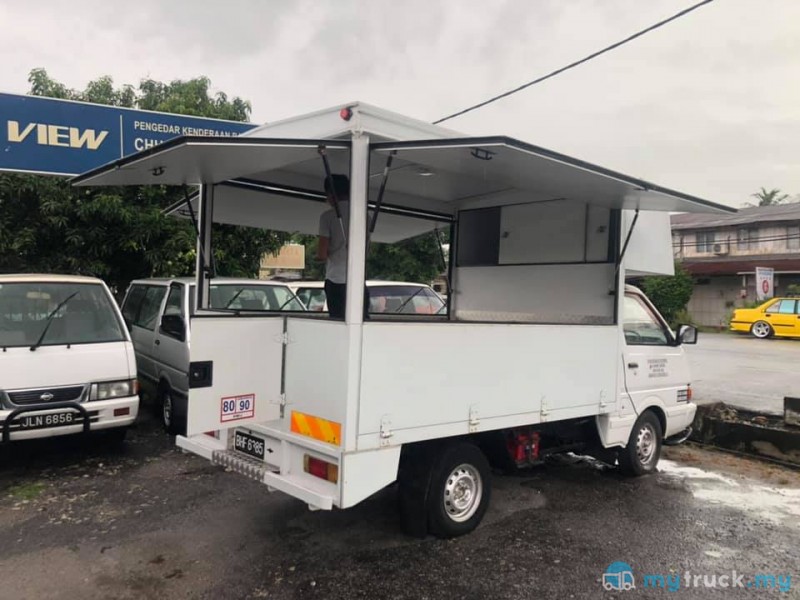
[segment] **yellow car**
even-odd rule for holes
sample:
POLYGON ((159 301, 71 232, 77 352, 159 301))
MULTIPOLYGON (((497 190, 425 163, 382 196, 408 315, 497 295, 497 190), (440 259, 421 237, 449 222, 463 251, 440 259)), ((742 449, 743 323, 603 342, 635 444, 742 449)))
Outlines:
POLYGON ((800 337, 800 301, 796 298, 774 298, 757 307, 749 309, 736 309, 731 319, 730 330, 740 332, 748 332, 758 338, 767 338, 772 336, 783 337, 800 337))

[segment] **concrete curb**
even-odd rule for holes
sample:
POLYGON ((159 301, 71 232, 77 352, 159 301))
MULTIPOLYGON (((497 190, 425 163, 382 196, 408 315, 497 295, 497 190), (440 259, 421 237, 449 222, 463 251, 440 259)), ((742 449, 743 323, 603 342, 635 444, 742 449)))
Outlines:
POLYGON ((722 403, 698 406, 690 439, 693 441, 751 455, 755 457, 800 467, 800 428, 790 427, 785 424, 781 416, 733 408, 722 403))

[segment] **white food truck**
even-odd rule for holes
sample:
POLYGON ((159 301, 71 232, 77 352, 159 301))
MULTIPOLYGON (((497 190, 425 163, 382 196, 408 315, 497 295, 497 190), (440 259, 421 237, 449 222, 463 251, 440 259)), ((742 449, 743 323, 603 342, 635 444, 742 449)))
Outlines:
POLYGON ((473 530, 486 512, 491 490, 490 462, 503 466, 529 466, 553 452, 591 452, 635 475, 654 471, 663 444, 685 439, 694 415, 688 367, 681 344, 694 342, 697 331, 687 326, 674 333, 642 293, 625 285, 625 276, 673 273, 669 211, 724 212, 733 210, 507 137, 471 137, 358 102, 260 127, 239 138, 181 137, 78 177, 77 185, 200 185, 199 192, 174 211, 198 222, 197 312, 193 318, 187 435, 176 438, 179 447, 299 499, 314 509, 349 508, 397 480, 403 525, 412 533, 450 537, 473 530), (208 313, 213 221, 316 235, 320 214, 329 208, 321 189, 330 172, 350 175, 348 242, 346 321, 335 321, 313 314, 221 315, 208 313), (363 315, 366 253, 371 243, 391 243, 442 230, 451 232, 448 307, 439 314, 363 315))

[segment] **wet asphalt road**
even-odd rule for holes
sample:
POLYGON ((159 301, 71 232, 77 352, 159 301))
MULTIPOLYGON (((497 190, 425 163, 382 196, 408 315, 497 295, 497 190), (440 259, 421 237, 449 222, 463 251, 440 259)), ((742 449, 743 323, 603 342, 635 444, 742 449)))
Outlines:
MULTIPOLYGON (((632 481, 591 462, 571 458, 511 476, 495 475, 493 503, 482 525, 470 536, 448 541, 404 537, 396 517, 394 489, 389 488, 350 511, 311 512, 301 503, 178 451, 150 422, 139 425, 120 452, 61 440, 15 446, 0 455, 0 598, 121 598, 588 598, 663 597, 668 591, 642 588, 643 573, 746 573, 791 574, 795 586, 781 597, 800 597, 800 473, 698 449, 675 448, 660 474, 632 481), (607 564, 620 560, 630 563, 638 579, 636 591, 603 592, 600 581, 607 564)), ((678 598, 753 598, 764 591, 681 588, 678 598)))
POLYGON ((800 362, 800 339, 772 339, 760 340, 748 335, 700 333, 697 346, 685 346, 692 369, 694 400, 698 403, 724 402, 734 407, 782 415, 784 396, 800 396, 800 378, 797 373, 797 366, 800 362))

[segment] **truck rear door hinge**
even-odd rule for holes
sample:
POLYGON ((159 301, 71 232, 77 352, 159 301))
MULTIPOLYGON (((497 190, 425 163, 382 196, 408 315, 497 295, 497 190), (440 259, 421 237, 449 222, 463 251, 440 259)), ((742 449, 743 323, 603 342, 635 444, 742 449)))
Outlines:
POLYGON ((389 445, 390 438, 394 435, 391 430, 391 423, 387 414, 381 418, 380 427, 380 445, 385 446, 389 445))
POLYGON ((540 419, 542 422, 546 421, 546 418, 549 413, 546 397, 544 395, 541 397, 540 408, 540 419))
POLYGON ((471 405, 469 412, 469 433, 477 432, 480 421, 478 413, 478 409, 477 405, 471 405))
POLYGON ((600 394, 599 403, 599 408, 601 413, 607 412, 606 409, 608 405, 607 399, 606 398, 606 394, 605 390, 601 390, 600 394))

